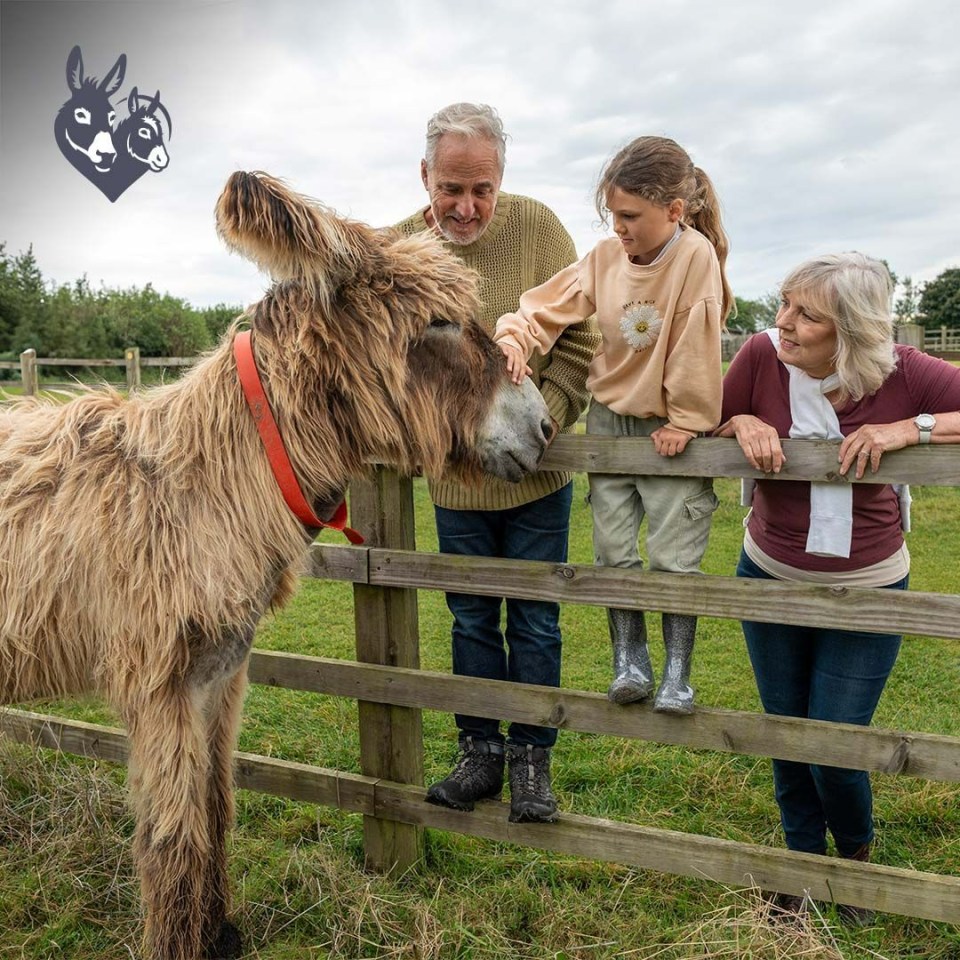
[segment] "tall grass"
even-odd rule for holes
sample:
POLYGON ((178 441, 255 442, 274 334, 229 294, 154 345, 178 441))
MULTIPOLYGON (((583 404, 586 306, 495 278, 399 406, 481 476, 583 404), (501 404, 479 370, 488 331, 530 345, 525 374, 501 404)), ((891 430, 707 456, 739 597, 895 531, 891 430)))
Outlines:
MULTIPOLYGON (((799 926, 770 922, 758 890, 726 890, 710 882, 663 875, 432 830, 427 833, 425 862, 396 881, 364 873, 360 817, 340 811, 241 791, 230 857, 239 919, 254 958, 389 958, 479 960, 711 958, 960 958, 960 933, 948 925, 885 915, 864 931, 844 928, 829 906, 799 926)), ((137 887, 130 860, 131 820, 123 803, 123 769, 0 743, 0 958, 127 958, 138 953, 137 887)), ((768 760, 564 731, 555 750, 554 779, 561 810, 773 846, 782 846, 768 760)), ((241 734, 241 750, 360 772, 356 706, 349 700, 255 686, 249 694, 241 734)), ((943 873, 960 871, 960 793, 956 785, 876 775, 877 862, 943 873)), ((910 637, 878 709, 877 725, 960 736, 957 642, 910 637)), ((261 625, 257 642, 261 648, 353 658, 352 592, 348 584, 306 581, 293 604, 261 625)), ((960 549, 960 491, 943 488, 915 489, 912 589, 954 592, 960 549)), ((759 704, 737 622, 701 619, 693 674, 700 704, 757 711, 759 704)), ((562 610, 564 684, 572 688, 605 691, 611 667, 603 610, 571 605, 562 610)), ((735 565, 742 533, 735 482, 717 481, 720 500, 704 570, 728 575, 735 565)), ((449 617, 442 594, 420 591, 421 660, 425 669, 450 670, 449 617)), ((456 733, 450 715, 424 711, 425 762, 428 780, 444 776, 455 753, 456 733)), ((571 561, 589 563, 592 557, 585 479, 578 476, 572 518, 571 561)), ((40 704, 41 709, 91 721, 116 722, 100 701, 40 704)), ((436 550, 432 514, 424 486, 417 482, 417 546, 436 550)), ((651 648, 658 670, 663 661, 658 616, 650 613, 651 648)))

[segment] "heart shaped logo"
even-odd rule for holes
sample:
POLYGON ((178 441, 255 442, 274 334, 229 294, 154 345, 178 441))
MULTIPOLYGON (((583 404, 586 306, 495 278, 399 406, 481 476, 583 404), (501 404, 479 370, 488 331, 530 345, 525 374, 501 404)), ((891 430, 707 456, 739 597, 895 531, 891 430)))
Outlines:
POLYGON ((58 112, 54 125, 55 139, 66 160, 113 202, 132 184, 147 172, 161 172, 168 166, 169 158, 164 140, 164 127, 168 138, 172 135, 172 125, 169 113, 161 102, 159 89, 153 97, 142 96, 134 86, 126 100, 127 116, 118 123, 110 97, 119 90, 126 72, 126 55, 122 54, 101 82, 94 77, 85 77, 80 46, 74 46, 67 59, 66 71, 67 85, 71 95, 58 112))

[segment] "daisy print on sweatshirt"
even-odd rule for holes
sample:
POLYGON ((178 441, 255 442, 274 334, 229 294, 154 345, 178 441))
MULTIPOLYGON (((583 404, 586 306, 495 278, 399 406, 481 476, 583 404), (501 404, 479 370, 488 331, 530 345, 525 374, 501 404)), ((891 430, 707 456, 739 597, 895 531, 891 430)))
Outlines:
POLYGON ((641 351, 652 345, 658 338, 663 325, 663 321, 654 304, 632 302, 625 305, 624 313, 619 322, 620 329, 627 343, 635 350, 641 351))

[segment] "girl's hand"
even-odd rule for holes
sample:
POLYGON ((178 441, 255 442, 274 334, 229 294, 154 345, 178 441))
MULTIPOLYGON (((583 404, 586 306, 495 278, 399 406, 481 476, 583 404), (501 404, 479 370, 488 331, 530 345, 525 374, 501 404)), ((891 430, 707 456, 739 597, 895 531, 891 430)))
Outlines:
POLYGON ((508 374, 513 383, 520 385, 526 377, 532 373, 532 369, 528 366, 520 349, 505 341, 501 341, 497 343, 506 358, 508 374))
POLYGON ((855 479, 863 478, 868 462, 874 474, 879 468, 882 455, 885 451, 901 449, 916 442, 918 438, 917 428, 911 419, 881 425, 865 424, 842 440, 839 452, 840 474, 845 475, 851 466, 856 463, 855 479))
POLYGON ((689 434, 675 429, 668 425, 664 425, 653 432, 650 436, 653 441, 657 453, 663 456, 673 456, 682 453, 691 438, 689 434))
POLYGON ((752 467, 765 473, 779 473, 782 466, 786 461, 776 429, 753 415, 736 415, 720 426, 712 433, 716 437, 735 437, 741 447, 748 462, 752 467))

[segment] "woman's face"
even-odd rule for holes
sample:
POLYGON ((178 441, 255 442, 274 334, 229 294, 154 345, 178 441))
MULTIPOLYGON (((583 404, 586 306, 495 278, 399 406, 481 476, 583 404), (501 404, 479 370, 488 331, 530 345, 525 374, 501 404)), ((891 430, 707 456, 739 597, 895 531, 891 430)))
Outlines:
POLYGON ((776 317, 776 326, 779 332, 780 343, 777 357, 783 362, 797 367, 813 378, 822 379, 835 372, 834 358, 837 350, 837 331, 833 320, 814 311, 805 301, 802 291, 783 291, 781 298, 781 304, 776 317))

